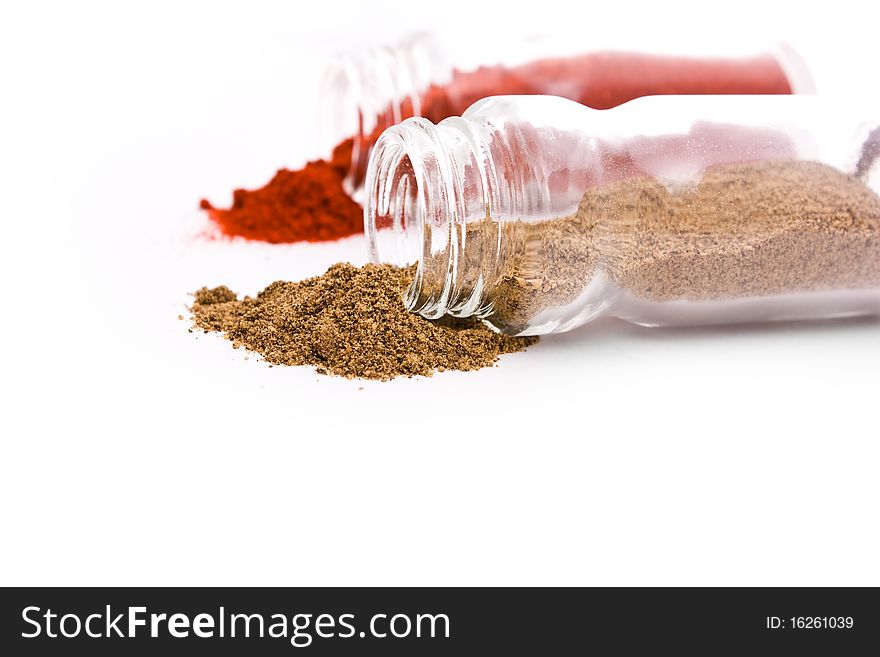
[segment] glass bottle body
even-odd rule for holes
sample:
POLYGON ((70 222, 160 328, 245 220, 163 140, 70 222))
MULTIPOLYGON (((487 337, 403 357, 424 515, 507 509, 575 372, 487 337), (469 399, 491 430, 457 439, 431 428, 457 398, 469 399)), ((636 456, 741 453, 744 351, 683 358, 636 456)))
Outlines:
POLYGON ((319 118, 321 138, 325 145, 336 144, 335 161, 351 160, 346 184, 353 192, 363 185, 369 153, 382 131, 409 117, 423 117, 435 123, 447 117, 461 115, 468 107, 485 96, 543 94, 562 96, 597 109, 611 108, 641 96, 663 94, 783 94, 812 92, 813 86, 802 60, 789 47, 722 46, 718 42, 669 45, 668 39, 652 43, 602 45, 593 34, 588 40, 580 33, 494 43, 457 35, 426 34, 414 36, 393 47, 366 49, 338 55, 325 74, 319 118))
POLYGON ((497 330, 514 335, 535 335, 569 330, 605 313, 648 326, 684 325, 839 317, 880 312, 880 170, 872 164, 880 149, 879 113, 865 112, 858 104, 809 96, 660 96, 641 98, 611 110, 595 110, 561 98, 540 95, 485 98, 462 115, 435 125, 422 118, 410 119, 382 134, 371 160, 366 185, 366 227, 373 261, 418 265, 404 301, 410 309, 432 319, 446 314, 479 317, 497 330))

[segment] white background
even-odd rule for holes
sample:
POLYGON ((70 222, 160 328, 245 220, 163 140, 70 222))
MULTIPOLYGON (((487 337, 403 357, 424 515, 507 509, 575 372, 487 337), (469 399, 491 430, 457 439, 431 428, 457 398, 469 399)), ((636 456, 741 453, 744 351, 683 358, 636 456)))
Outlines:
POLYGON ((316 275, 337 260, 365 261, 363 237, 322 245, 269 246, 198 239, 200 197, 226 204, 232 187, 262 185, 276 169, 320 156, 314 137, 317 83, 328 54, 355 41, 391 42, 414 29, 466 21, 492 38, 581 23, 587 49, 591 33, 632 43, 667 30, 673 41, 696 33, 791 43, 805 55, 824 94, 876 84, 878 10, 870 3, 559 3, 530 3, 278 3, 21 3, 0 9, 0 211, 2 215, 2 455, 0 459, 0 583, 124 585, 551 584, 880 585, 878 506, 880 326, 876 320, 707 330, 659 331, 603 321, 544 341, 486 371, 380 383, 323 378, 306 368, 270 368, 215 336, 187 333, 187 293, 206 283, 253 294, 274 279, 316 275))

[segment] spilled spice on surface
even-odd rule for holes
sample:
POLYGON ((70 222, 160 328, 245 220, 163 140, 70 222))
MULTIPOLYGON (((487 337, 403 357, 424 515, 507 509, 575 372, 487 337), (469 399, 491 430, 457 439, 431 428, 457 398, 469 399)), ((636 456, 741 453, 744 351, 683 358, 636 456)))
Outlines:
POLYGON ((434 371, 455 370, 470 371, 492 366, 501 354, 521 351, 538 340, 534 337, 515 338, 497 334, 477 321, 447 320, 432 322, 406 310, 400 297, 412 280, 415 269, 369 264, 361 268, 340 262, 320 276, 297 282, 276 281, 254 297, 239 299, 226 286, 198 289, 192 309, 194 325, 207 331, 221 332, 236 347, 243 347, 262 355, 267 362, 274 364, 315 366, 319 373, 355 378, 386 380, 402 376, 431 376, 434 371))
POLYGON ((304 168, 297 170, 280 169, 263 188, 255 190, 236 189, 233 193, 233 203, 228 209, 219 209, 203 198, 200 206, 225 235, 275 243, 286 243, 302 241, 328 241, 363 232, 363 209, 343 189, 344 170, 341 164, 319 160, 307 164, 304 168))

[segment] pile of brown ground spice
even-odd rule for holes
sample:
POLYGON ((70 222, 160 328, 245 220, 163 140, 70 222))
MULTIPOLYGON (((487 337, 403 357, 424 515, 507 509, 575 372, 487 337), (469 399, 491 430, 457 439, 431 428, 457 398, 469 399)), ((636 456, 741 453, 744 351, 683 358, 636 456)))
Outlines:
POLYGON ((386 380, 402 376, 432 375, 434 371, 455 370, 476 370, 493 365, 501 354, 519 351, 536 342, 538 338, 512 338, 495 333, 478 322, 449 321, 433 322, 407 311, 400 297, 413 278, 414 268, 401 269, 388 265, 369 264, 361 268, 341 263, 333 266, 323 275, 298 282, 276 281, 257 295, 240 300, 225 286, 197 290, 192 310, 195 325, 207 331, 219 331, 237 347, 244 347, 260 354, 268 363, 290 365, 313 365, 321 373, 347 377, 386 380))

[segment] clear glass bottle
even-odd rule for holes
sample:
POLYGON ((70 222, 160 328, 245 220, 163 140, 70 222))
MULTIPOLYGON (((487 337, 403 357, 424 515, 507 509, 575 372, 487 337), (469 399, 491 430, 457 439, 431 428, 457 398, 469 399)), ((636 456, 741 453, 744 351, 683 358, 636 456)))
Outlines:
POLYGON ((687 44, 665 38, 628 45, 619 41, 603 43, 593 31, 586 39, 581 31, 531 39, 493 39, 484 34, 476 36, 431 33, 413 36, 395 46, 362 49, 336 56, 325 74, 319 110, 319 138, 326 150, 336 145, 334 161, 351 161, 346 184, 351 192, 362 186, 370 150, 383 130, 411 116, 422 116, 436 123, 447 117, 460 115, 474 102, 492 95, 550 94, 565 97, 598 109, 614 107, 636 97, 660 94, 781 94, 813 92, 813 85, 803 60, 788 46, 755 46, 742 39, 732 44, 721 43, 723 39, 691 39, 687 44))
POLYGON ((648 326, 840 317, 880 313, 880 166, 872 166, 880 148, 880 110, 861 103, 813 96, 658 96, 641 98, 609 110, 595 110, 556 96, 510 96, 482 99, 462 115, 437 123, 415 117, 387 130, 378 141, 366 175, 365 222, 372 260, 404 266, 417 262, 413 283, 403 299, 408 308, 428 318, 476 316, 501 332, 520 336, 565 331, 605 314, 648 326))

